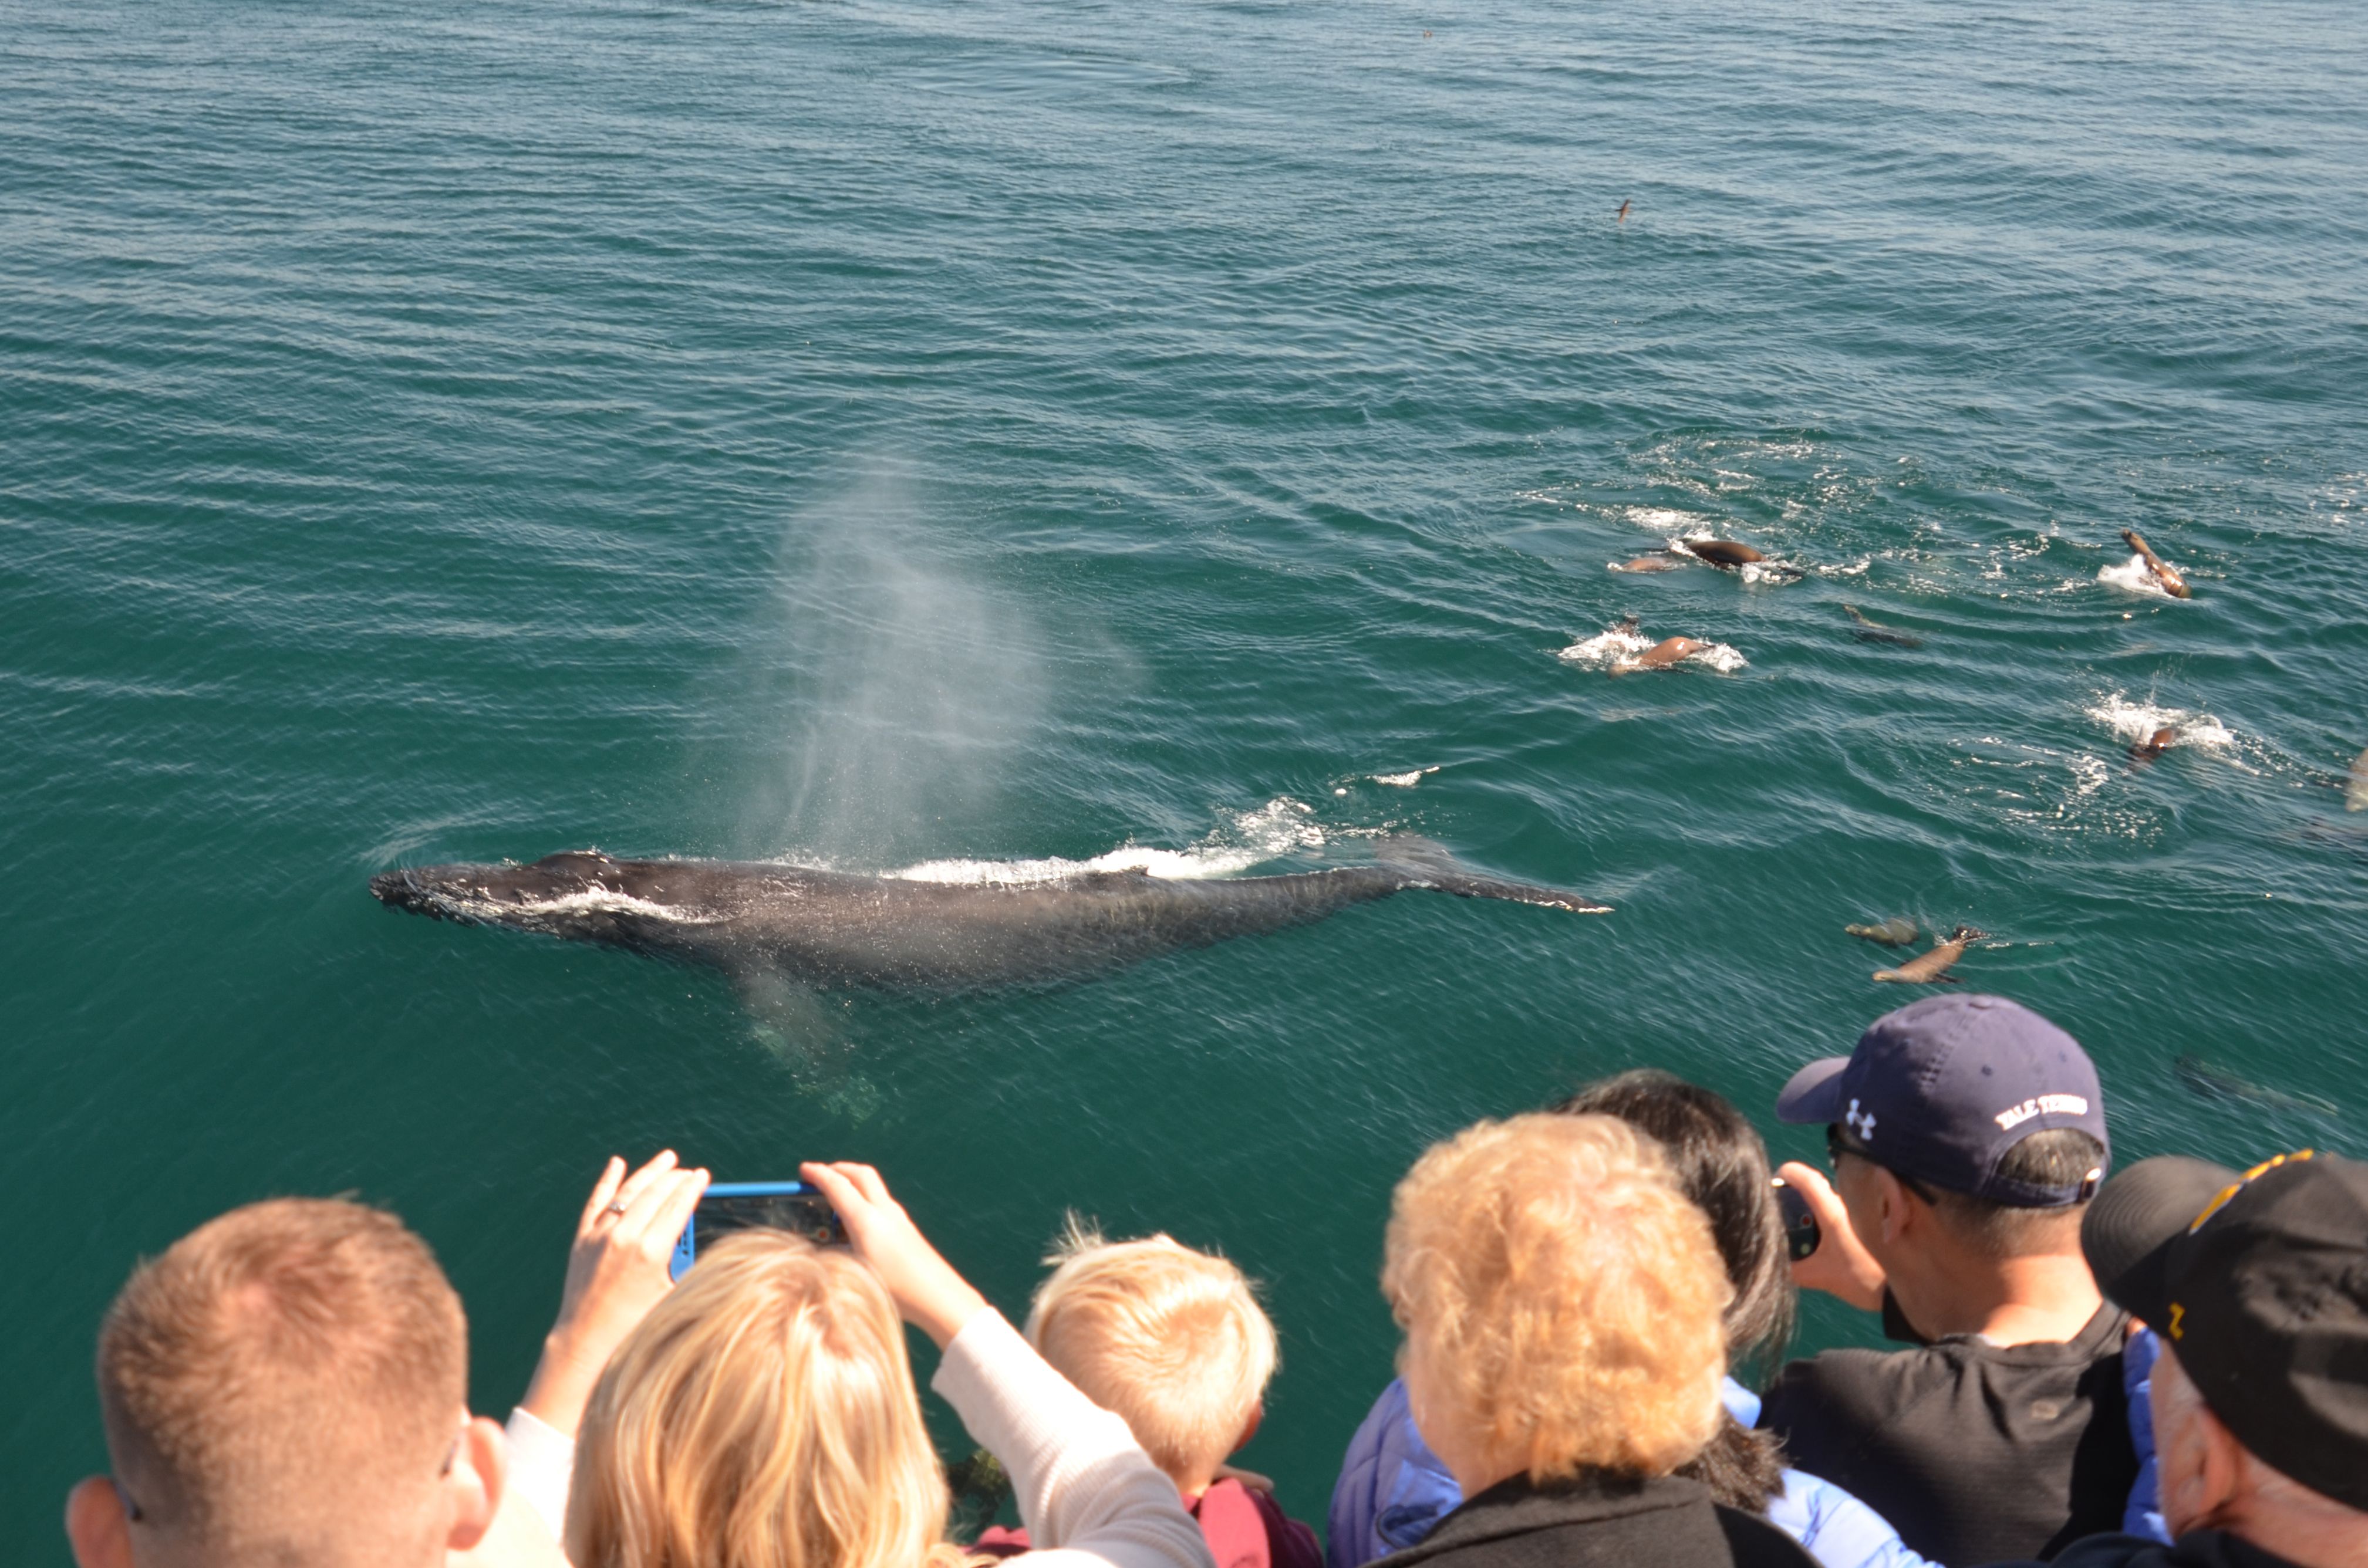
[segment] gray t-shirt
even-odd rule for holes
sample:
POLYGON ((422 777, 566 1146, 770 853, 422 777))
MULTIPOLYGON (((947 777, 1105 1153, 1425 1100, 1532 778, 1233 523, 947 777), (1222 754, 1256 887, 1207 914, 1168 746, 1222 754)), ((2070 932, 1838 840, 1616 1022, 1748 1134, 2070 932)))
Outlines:
MULTIPOLYGON (((2069 1342, 2002 1346, 1970 1334, 1894 1352, 1840 1348, 1785 1366, 1765 1396, 1759 1425, 1782 1437, 1791 1464, 1847 1489, 1890 1521, 1914 1551, 1954 1568, 2013 1559, 2048 1558, 2079 1537, 2119 1529, 2138 1464, 2129 1434, 2121 1358, 2129 1315, 2108 1304, 2069 1342)), ((1918 1339, 1886 1295, 1885 1327, 1894 1338, 1918 1339)))

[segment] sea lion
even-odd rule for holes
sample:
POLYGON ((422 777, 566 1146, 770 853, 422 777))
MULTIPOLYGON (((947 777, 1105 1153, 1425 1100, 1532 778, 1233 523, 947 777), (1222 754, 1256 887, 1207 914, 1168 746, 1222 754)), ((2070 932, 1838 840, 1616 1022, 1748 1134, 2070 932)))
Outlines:
POLYGON ((1889 629, 1867 618, 1856 606, 1846 603, 1840 607, 1857 625, 1852 634, 1860 642, 1897 646, 1905 648, 1919 648, 1924 645, 1921 638, 1889 629))
POLYGON ((1931 949, 1898 967, 1874 971, 1873 981, 1916 984, 1941 983, 1957 983, 1957 978, 1946 972, 1959 959, 1971 942, 1986 939, 1988 934, 1969 926, 1960 925, 1952 930, 1949 937, 1931 949))
POLYGON ((1767 558, 1754 548, 1738 542, 1715 540, 1689 540, 1682 541, 1682 547, 1696 557, 1722 569, 1736 569, 1748 562, 1764 562, 1767 558))
POLYGON ((2256 1084, 2221 1069, 2192 1054, 2177 1057, 2174 1066, 2177 1075, 2189 1089, 2206 1096, 2254 1104, 2273 1110, 2333 1116, 2340 1114, 2340 1107, 2319 1096, 2296 1094, 2256 1084))
POLYGON ((2135 530, 2123 529, 2120 535, 2145 562, 2158 584, 2171 597, 2185 599, 2192 597, 2191 590, 2179 572, 2159 558, 2135 530))
POLYGON ((2146 767, 2166 751, 2177 744, 2177 731, 2171 727, 2162 727, 2156 730, 2148 739, 2133 745, 2129 751, 2129 767, 2134 770, 2146 767))
POLYGON ((370 892, 390 907, 466 924, 496 925, 813 985, 955 990, 1048 983, 1110 970, 1162 953, 1318 921, 1342 909, 1412 889, 1535 904, 1578 913, 1609 913, 1609 907, 1574 893, 1501 879, 1463 865, 1440 846, 1409 835, 1382 840, 1375 863, 1311 872, 1228 879, 1159 879, 1133 869, 1022 881, 952 883, 843 873, 775 864, 688 860, 620 860, 593 850, 556 854, 529 865, 444 865, 388 871, 370 878, 370 892))
POLYGON ((1845 934, 1891 947, 1906 946, 1915 941, 1919 933, 1919 927, 1913 919, 1895 918, 1874 924, 1860 924, 1845 925, 1845 934))
POLYGON ((1684 563, 1669 551, 1650 552, 1610 566, 1611 571, 1624 573, 1659 573, 1679 569, 1684 563))
POLYGON ((1635 658, 1611 666, 1614 674, 1629 669, 1666 669, 1711 646, 1709 642, 1680 636, 1667 638, 1635 658))

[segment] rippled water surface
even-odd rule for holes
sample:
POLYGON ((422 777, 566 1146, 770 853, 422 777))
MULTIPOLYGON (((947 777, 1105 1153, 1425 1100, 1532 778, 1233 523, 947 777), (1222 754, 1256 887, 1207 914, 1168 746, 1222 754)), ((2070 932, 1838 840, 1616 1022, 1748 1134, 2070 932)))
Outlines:
POLYGON ((2335 786, 2368 737, 2368 127, 2357 107, 2368 28, 2349 5, 1156 6, 24 4, 0 10, 0 1158, 18 1264, 0 1285, 8 1535, 48 1552, 64 1484, 104 1461, 85 1369, 97 1314, 135 1256, 254 1196, 350 1190, 395 1205, 432 1239, 470 1304, 479 1402, 507 1407, 555 1301, 563 1235, 602 1155, 670 1144, 736 1178, 823 1153, 876 1160, 956 1260, 1016 1312, 1064 1206, 1224 1248, 1267 1282, 1286 1358, 1252 1462, 1313 1518, 1394 1343, 1374 1281, 1389 1185, 1429 1139, 1640 1062, 1701 1077, 1765 1116, 1784 1076, 1907 998, 1843 925, 1896 915, 1990 931, 1961 973, 2062 1018, 2100 1059, 2122 1155, 2358 1144, 2368 830, 2335 786), (1384 829, 1422 832, 1497 872, 1603 895, 1611 918, 1418 894, 1062 989, 968 997, 818 995, 381 910, 363 883, 388 866, 562 850, 791 858, 859 869, 1053 858, 1237 872, 1354 861, 1384 829), (1628 676, 1584 650, 1624 615, 1726 652, 1628 676), (1702 533, 1744 540, 1801 574, 1606 569, 1702 533), (2135 591, 2124 527, 2187 572, 2192 601, 2135 591), (2294 1097, 2203 1099, 2182 1054, 2294 1097), (2182 742, 2142 769, 2126 749, 2163 726, 2182 742))

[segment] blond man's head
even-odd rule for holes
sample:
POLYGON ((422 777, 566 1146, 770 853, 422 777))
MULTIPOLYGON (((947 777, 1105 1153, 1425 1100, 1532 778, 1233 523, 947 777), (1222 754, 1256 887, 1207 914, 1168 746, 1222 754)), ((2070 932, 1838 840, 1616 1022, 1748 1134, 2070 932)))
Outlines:
POLYGON ((442 1487, 460 1455, 466 1403, 466 1329, 460 1301, 425 1244, 391 1214, 343 1200, 279 1199, 240 1208, 201 1227, 137 1269, 108 1312, 98 1343, 97 1379, 117 1494, 144 1559, 403 1562, 441 1556, 452 1524, 442 1487))
POLYGON ((943 1541, 949 1502, 942 1472, 924 1426, 898 1315, 879 1278, 855 1255, 780 1232, 749 1229, 718 1243, 618 1348, 597 1385, 579 1429, 566 1531, 569 1559, 580 1568, 645 1568, 652 1564, 697 1564, 703 1568, 954 1568, 962 1554, 943 1541))
POLYGON ((1028 1336, 1046 1360, 1097 1403, 1122 1416, 1152 1460, 1182 1489, 1201 1488, 1254 1424, 1277 1360, 1276 1334, 1241 1270, 1225 1259, 1186 1247, 1167 1235, 1111 1244, 1073 1220, 1067 1237, 1049 1261, 1058 1266, 1037 1291, 1027 1324, 1028 1336))
POLYGON ((1383 1286, 1407 1339, 1403 1362, 1420 1429, 1469 1488, 1524 1472, 1539 1483, 1596 1467, 1633 1474, 1663 1475, 1694 1457, 1717 1431, 1725 1346, 1721 1316, 1732 1290, 1706 1219, 1675 1185, 1656 1144, 1624 1122, 1603 1115, 1535 1114, 1476 1125, 1428 1151, 1395 1189, 1387 1235, 1383 1286))

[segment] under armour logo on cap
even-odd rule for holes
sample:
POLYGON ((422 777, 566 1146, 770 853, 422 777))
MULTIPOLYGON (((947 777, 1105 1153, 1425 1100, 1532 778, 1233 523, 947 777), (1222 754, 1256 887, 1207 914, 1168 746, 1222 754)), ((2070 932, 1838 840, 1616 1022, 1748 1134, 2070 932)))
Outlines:
POLYGON ((1861 1143, 1871 1142, 1877 1119, 1872 1112, 1861 1112, 1859 1098, 1852 1097, 1843 1120, 1854 1137, 1861 1143))

